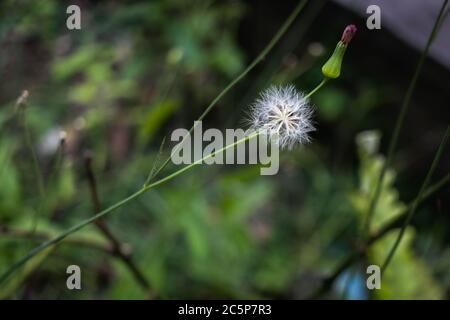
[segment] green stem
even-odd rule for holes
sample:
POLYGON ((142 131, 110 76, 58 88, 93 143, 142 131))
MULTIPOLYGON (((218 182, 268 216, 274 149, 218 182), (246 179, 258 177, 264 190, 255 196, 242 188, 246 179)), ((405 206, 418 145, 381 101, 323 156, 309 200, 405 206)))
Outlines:
MULTIPOLYGON (((24 264, 35 255, 46 248, 59 242, 71 234, 79 230, 89 224, 96 221, 111 212, 121 207, 131 201, 137 198, 145 192, 174 178, 197 165, 212 157, 238 145, 254 138, 262 132, 256 131, 251 134, 239 140, 205 156, 202 158, 188 165, 161 179, 149 184, 145 185, 139 190, 128 197, 120 201, 106 209, 70 228, 58 236, 45 242, 31 250, 24 256, 16 262, 5 272, 0 277, 0 284, 4 282, 13 272, 24 264)), ((306 95, 309 97, 316 92, 323 85, 323 81, 318 86, 306 95)))
POLYGON ((403 237, 407 227, 410 223, 413 216, 422 198, 433 175, 445 148, 450 134, 450 125, 449 125, 437 151, 431 166, 421 187, 417 196, 414 201, 412 206, 408 212, 407 216, 399 233, 394 244, 388 254, 386 259, 383 264, 381 268, 382 273, 385 271, 392 259, 403 237))
POLYGON ((309 98, 314 94, 329 80, 328 78, 324 78, 314 89, 305 96, 305 98, 309 98))
MULTIPOLYGON (((248 67, 228 84, 212 101, 196 121, 202 121, 222 97, 242 79, 260 62, 265 58, 265 57, 272 49, 286 32, 293 22, 297 16, 301 11, 307 2, 307 0, 301 0, 298 4, 268 44, 252 62, 248 67)), ((155 172, 153 177, 157 176, 168 164, 173 154, 179 150, 175 148, 172 153, 155 172)), ((180 147, 185 140, 192 132, 195 129, 196 125, 195 123, 179 144, 180 147)))
POLYGON ((128 197, 120 201, 106 209, 83 221, 75 225, 56 237, 44 242, 30 251, 24 256, 16 262, 4 273, 0 277, 0 284, 4 282, 13 272, 27 262, 27 261, 40 252, 50 246, 56 244, 71 234, 79 230, 89 224, 96 221, 111 212, 119 208, 137 198, 148 190, 164 183, 174 178, 195 166, 214 156, 223 152, 240 144, 256 137, 261 133, 255 130, 255 132, 208 155, 192 163, 157 181, 147 185, 142 188, 128 197))
POLYGON ((377 182, 374 195, 370 203, 364 226, 364 232, 367 236, 370 231, 370 226, 381 192, 384 178, 386 174, 387 170, 390 166, 396 149, 400 132, 403 126, 404 120, 408 111, 413 92, 414 92, 418 78, 420 74, 425 60, 428 54, 431 45, 437 33, 444 10, 447 4, 448 0, 444 0, 438 16, 434 24, 432 31, 429 36, 426 46, 419 60, 413 77, 410 83, 403 102, 400 113, 397 119, 393 135, 389 145, 387 157, 379 176, 377 182))

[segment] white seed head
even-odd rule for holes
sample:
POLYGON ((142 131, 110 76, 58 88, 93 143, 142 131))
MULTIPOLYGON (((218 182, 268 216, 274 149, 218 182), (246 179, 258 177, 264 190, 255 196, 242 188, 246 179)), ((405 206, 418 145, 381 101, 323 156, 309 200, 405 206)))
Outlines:
POLYGON ((251 106, 250 119, 252 129, 265 131, 271 139, 276 139, 280 147, 291 149, 297 143, 302 144, 310 142, 309 133, 315 130, 312 121, 313 109, 309 103, 309 99, 292 85, 285 86, 273 86, 262 92, 256 102, 251 106))

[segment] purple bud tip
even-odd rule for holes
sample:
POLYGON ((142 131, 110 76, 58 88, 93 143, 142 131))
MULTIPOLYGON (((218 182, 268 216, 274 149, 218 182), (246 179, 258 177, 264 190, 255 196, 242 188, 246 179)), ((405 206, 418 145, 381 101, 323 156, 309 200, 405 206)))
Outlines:
POLYGON ((348 25, 345 29, 342 35, 341 40, 343 43, 347 45, 352 39, 354 36, 357 30, 356 26, 352 24, 353 25, 348 25))

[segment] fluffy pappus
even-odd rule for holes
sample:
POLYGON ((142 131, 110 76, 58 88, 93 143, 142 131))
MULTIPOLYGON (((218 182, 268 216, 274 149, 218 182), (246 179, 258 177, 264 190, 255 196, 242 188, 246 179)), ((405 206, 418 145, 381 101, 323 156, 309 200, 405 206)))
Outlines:
POLYGON ((264 131, 271 139, 275 139, 281 148, 291 149, 295 144, 304 144, 310 142, 310 132, 315 130, 314 126, 312 122, 313 110, 306 95, 300 92, 291 84, 286 86, 272 86, 261 93, 260 96, 250 108, 250 122, 252 130, 259 130, 264 131))

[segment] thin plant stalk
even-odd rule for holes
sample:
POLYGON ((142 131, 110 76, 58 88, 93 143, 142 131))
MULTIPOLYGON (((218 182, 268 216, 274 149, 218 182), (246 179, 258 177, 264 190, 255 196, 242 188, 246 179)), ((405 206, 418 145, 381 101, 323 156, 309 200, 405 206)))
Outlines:
POLYGON ((402 105, 399 115, 396 122, 393 135, 389 145, 387 157, 379 176, 377 182, 374 195, 371 200, 364 225, 364 234, 368 235, 370 232, 370 226, 382 189, 383 181, 388 169, 391 165, 394 153, 397 147, 399 136, 406 116, 409 109, 411 99, 424 63, 430 48, 441 25, 441 22, 448 0, 444 0, 442 6, 436 19, 432 30, 428 38, 426 46, 422 53, 406 93, 402 105))
POLYGON ((322 86, 326 84, 329 79, 328 78, 324 78, 320 83, 320 84, 316 86, 313 90, 306 95, 305 98, 309 98, 310 97, 314 94, 320 89, 322 88, 322 86))
MULTIPOLYGON (((124 246, 111 230, 103 219, 99 219, 94 222, 98 228, 111 244, 114 255, 122 261, 129 270, 139 285, 152 296, 150 284, 143 272, 139 268, 133 259, 130 252, 124 251, 124 246)), ((85 164, 86 174, 88 179, 91 196, 95 212, 96 213, 101 212, 101 207, 95 175, 92 166, 92 157, 90 153, 86 153, 85 158, 85 164)))
MULTIPOLYGON (((265 57, 272 49, 286 32, 291 25, 307 3, 307 0, 301 0, 298 4, 271 40, 267 45, 253 61, 249 64, 247 68, 243 71, 226 86, 212 101, 196 121, 187 134, 183 137, 182 141, 179 145, 183 143, 187 137, 195 128, 198 122, 203 120, 212 109, 225 94, 231 89, 251 71, 256 65, 262 61, 265 57)), ((168 164, 170 162, 171 156, 169 156, 158 169, 154 172, 153 177, 156 177, 168 164)), ((173 154, 179 150, 175 149, 172 154, 173 154)))
POLYGON ((412 207, 408 211, 406 218, 394 244, 388 254, 381 268, 382 273, 385 272, 395 253, 402 239, 407 228, 411 221, 427 187, 442 156, 444 150, 447 144, 450 133, 450 125, 449 125, 437 151, 431 166, 422 185, 416 198, 413 203, 412 207))
MULTIPOLYGON (((261 131, 256 131, 238 140, 197 160, 190 164, 152 183, 143 186, 142 188, 126 198, 114 204, 108 208, 81 222, 68 229, 58 236, 45 242, 31 250, 24 256, 16 262, 0 276, 0 284, 6 280, 13 272, 24 264, 34 256, 46 248, 59 242, 71 234, 79 230, 87 225, 100 219, 109 213, 121 207, 137 198, 147 191, 168 181, 176 177, 209 159, 216 155, 221 153, 240 144, 255 138, 261 134, 261 131)), ((323 80, 319 85, 305 96, 310 97, 313 93, 317 92, 317 88, 323 86, 323 80)))
POLYGON ((145 186, 136 192, 106 209, 79 223, 68 229, 58 236, 44 242, 30 251, 6 270, 0 277, 0 285, 16 270, 37 254, 48 247, 56 244, 64 239, 68 236, 83 228, 83 227, 100 219, 109 213, 121 207, 137 198, 147 191, 168 181, 178 176, 206 160, 212 157, 249 140, 254 138, 260 134, 259 130, 255 132, 208 155, 182 168, 167 176, 145 186))

